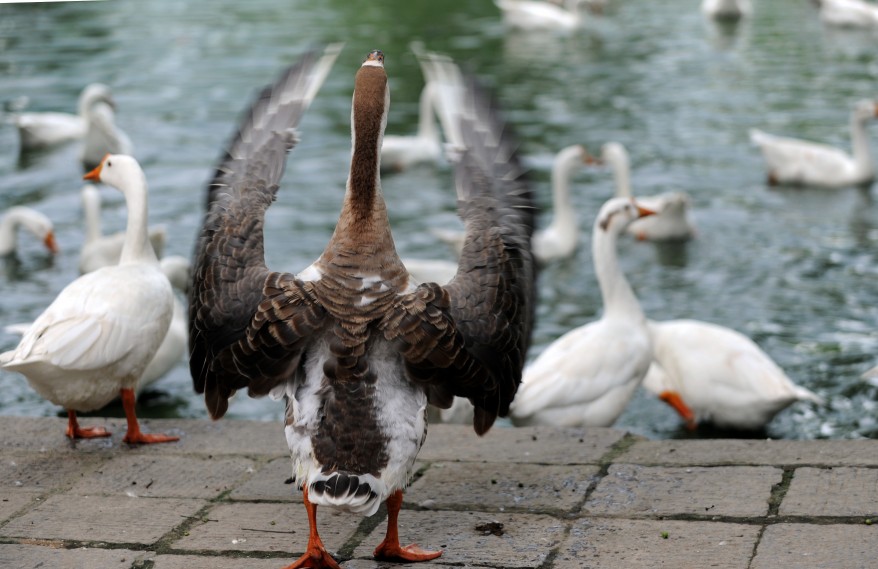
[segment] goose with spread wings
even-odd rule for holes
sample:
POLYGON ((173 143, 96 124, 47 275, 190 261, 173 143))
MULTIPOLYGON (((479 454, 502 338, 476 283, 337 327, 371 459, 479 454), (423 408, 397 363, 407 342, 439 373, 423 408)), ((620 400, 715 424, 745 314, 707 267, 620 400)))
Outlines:
POLYGON ((468 234, 456 277, 446 285, 413 282, 397 254, 380 185, 380 149, 390 103, 383 52, 371 51, 356 74, 351 115, 353 145, 349 175, 337 226, 320 258, 297 274, 271 271, 265 264, 263 227, 266 208, 275 199, 287 152, 296 144, 295 128, 329 70, 338 49, 308 53, 254 102, 217 167, 208 192, 208 209, 196 248, 190 310, 190 363, 195 389, 203 394, 212 418, 222 417, 235 390, 246 389, 251 396, 269 395, 286 399, 285 434, 292 454, 296 484, 301 487, 311 530, 305 555, 288 567, 339 567, 320 541, 316 524, 316 506, 323 505, 372 516, 384 500, 388 507, 387 536, 373 553, 378 558, 417 561, 437 558, 442 551, 425 551, 415 545, 400 547, 396 520, 416 455, 425 439, 427 402, 448 408, 454 396, 468 397, 475 406, 474 430, 482 435, 498 416, 506 415, 519 383, 533 320, 534 273, 529 243, 533 227, 533 205, 516 153, 516 145, 483 92, 471 81, 463 94, 457 121, 466 146, 453 151, 459 207, 468 234))

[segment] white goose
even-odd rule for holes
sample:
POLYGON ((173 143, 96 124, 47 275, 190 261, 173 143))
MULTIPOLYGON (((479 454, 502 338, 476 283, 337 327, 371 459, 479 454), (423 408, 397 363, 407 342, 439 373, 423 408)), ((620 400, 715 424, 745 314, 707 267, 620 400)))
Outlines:
MULTIPOLYGON (((576 212, 571 200, 570 193, 571 179, 574 173, 585 164, 600 162, 590 155, 582 145, 571 145, 558 152, 554 158, 551 177, 553 218, 547 227, 535 232, 532 241, 532 251, 537 261, 543 264, 573 255, 579 241, 579 229, 576 212)), ((432 229, 435 236, 451 246, 454 251, 459 255, 463 245, 463 232, 432 229)))
POLYGON ((90 108, 86 118, 86 130, 80 154, 80 159, 85 170, 91 170, 99 165, 106 154, 120 154, 129 155, 133 153, 133 146, 128 136, 115 123, 115 105, 111 102, 97 100, 90 108))
MULTIPOLYGON (((690 200, 687 194, 680 192, 669 192, 654 196, 637 196, 638 203, 657 214, 636 220, 629 225, 625 231, 640 240, 661 241, 679 241, 691 239, 695 234, 695 228, 689 213, 690 200)), ((616 197, 633 197, 630 182, 630 164, 628 152, 620 142, 610 142, 602 145, 601 160, 590 163, 607 163, 612 170, 616 187, 615 192, 616 197)))
POLYGON ((141 433, 136 417, 134 390, 145 368, 158 349, 169 327, 173 311, 173 293, 168 279, 161 271, 147 236, 147 189, 145 177, 138 163, 129 156, 108 155, 95 170, 86 175, 87 179, 102 181, 117 188, 124 194, 129 214, 125 245, 119 265, 106 267, 80 277, 64 288, 50 305, 35 321, 15 349, 0 356, 4 369, 21 372, 40 395, 67 409, 69 418, 67 434, 71 439, 109 436, 103 428, 80 428, 75 412, 100 409, 115 397, 121 395, 129 428, 123 440, 129 443, 150 443, 174 441, 177 437, 141 433))
POLYGON ((822 22, 829 25, 850 28, 871 28, 878 27, 878 6, 861 0, 817 0, 819 7, 819 12, 822 22))
POLYGON ((22 228, 30 232, 40 240, 51 253, 56 254, 58 249, 54 234, 52 221, 46 216, 40 212, 31 208, 23 206, 15 206, 8 209, 0 218, 0 256, 12 255, 17 249, 18 243, 18 229, 22 228))
POLYGON ((748 16, 752 13, 752 6, 750 0, 703 0, 701 6, 702 13, 707 17, 720 21, 736 21, 748 16))
MULTIPOLYGON (((80 273, 84 274, 105 266, 117 265, 121 255, 126 233, 121 231, 110 235, 103 235, 101 227, 101 199, 99 189, 92 184, 86 183, 81 190, 81 197, 85 227, 85 238, 80 251, 79 266, 80 273)), ((166 239, 166 231, 164 226, 149 227, 148 233, 150 242, 157 256, 162 257, 166 239)))
POLYGON ((646 373, 652 358, 652 348, 644 314, 618 263, 616 247, 618 237, 631 221, 653 214, 630 199, 617 197, 605 202, 594 223, 592 244, 594 264, 604 303, 604 312, 599 320, 571 330, 552 343, 525 369, 522 384, 511 408, 511 420, 516 425, 589 426, 609 426, 618 418, 646 373))
POLYGON ((14 115, 12 119, 18 130, 20 141, 20 150, 25 151, 47 147, 74 140, 80 139, 85 136, 87 123, 91 108, 97 101, 112 104, 110 89, 105 85, 96 83, 87 86, 81 93, 78 100, 78 114, 55 112, 37 112, 21 113, 14 115))
POLYGON ((648 325, 652 338, 654 360, 643 383, 644 387, 657 395, 677 410, 691 429, 700 421, 712 423, 718 427, 750 430, 763 428, 777 413, 796 401, 803 400, 823 403, 822 399, 811 391, 792 382, 777 364, 749 338, 731 329, 706 322, 691 320, 673 320, 662 322, 649 321, 648 325))
POLYGON ((525 30, 550 30, 570 32, 582 27, 584 17, 578 0, 571 0, 562 5, 536 0, 494 0, 495 5, 501 10, 504 22, 510 27, 525 30))
POLYGON ((382 170, 403 171, 415 165, 425 163, 435 163, 442 157, 442 147, 439 129, 435 118, 433 98, 435 85, 427 77, 427 82, 421 92, 419 99, 419 113, 418 128, 416 134, 411 136, 397 135, 385 135, 381 150, 381 164, 382 170))
POLYGON ((875 174, 866 127, 866 122, 878 116, 878 104, 871 100, 860 100, 851 113, 850 122, 853 156, 849 155, 842 151, 831 146, 790 138, 781 137, 765 133, 756 129, 750 130, 750 137, 753 144, 760 147, 767 166, 769 184, 807 185, 834 188, 858 185, 870 183, 874 180, 875 174))

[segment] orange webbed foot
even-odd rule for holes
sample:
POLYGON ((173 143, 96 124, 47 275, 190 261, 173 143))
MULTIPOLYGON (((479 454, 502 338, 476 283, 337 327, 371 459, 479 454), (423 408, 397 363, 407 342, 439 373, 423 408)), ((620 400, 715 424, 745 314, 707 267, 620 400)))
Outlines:
POLYGON ((70 428, 69 425, 65 435, 72 439, 83 439, 105 437, 111 436, 111 433, 102 427, 82 427, 70 428))
POLYGON ((309 550, 305 552, 305 554, 292 564, 285 567, 282 569, 341 569, 337 562, 322 546, 312 547, 309 546, 309 550))
POLYGON ((128 432, 123 439, 123 442, 131 444, 146 444, 170 442, 178 441, 180 437, 161 434, 145 434, 140 432, 134 433, 128 432))
POLYGON ((425 550, 413 544, 403 547, 396 543, 389 543, 384 541, 373 551, 373 556, 377 559, 391 561, 408 561, 413 562, 426 561, 438 558, 442 555, 442 551, 433 551, 425 550))

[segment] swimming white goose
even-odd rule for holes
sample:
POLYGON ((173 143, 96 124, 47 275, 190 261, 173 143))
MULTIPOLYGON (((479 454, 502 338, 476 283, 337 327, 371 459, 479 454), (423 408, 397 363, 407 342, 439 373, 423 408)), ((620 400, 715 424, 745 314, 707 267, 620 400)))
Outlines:
POLYGON ((618 418, 646 373, 652 358, 652 349, 645 317, 637 299, 618 263, 616 247, 618 237, 631 221, 653 213, 628 198, 615 197, 607 201, 600 210, 593 227, 593 260, 604 303, 604 312, 600 319, 567 332, 548 346, 525 370, 522 384, 511 409, 511 418, 514 425, 589 426, 609 426, 618 418))
POLYGON ((817 0, 821 20, 826 24, 840 27, 855 28, 871 28, 878 27, 878 6, 862 0, 817 0))
POLYGON ((115 105, 111 102, 99 100, 91 105, 86 116, 86 129, 80 154, 80 159, 85 170, 91 170, 98 165, 106 154, 120 154, 129 155, 133 153, 133 146, 128 136, 115 123, 115 105))
POLYGON ((874 180, 875 174, 866 127, 866 122, 878 116, 878 104, 871 100, 861 100, 855 106, 850 118, 850 124, 853 155, 849 155, 842 151, 831 146, 790 138, 781 137, 765 133, 756 129, 750 131, 751 142, 760 148, 767 166, 769 184, 807 185, 834 188, 858 185, 870 183, 874 180))
POLYGON ((96 83, 87 86, 81 93, 78 100, 78 114, 55 112, 39 112, 19 113, 13 116, 13 121, 17 128, 19 133, 21 151, 25 151, 47 147, 83 138, 86 132, 87 118, 93 105, 100 101, 105 103, 112 104, 110 89, 105 85, 96 83))
POLYGON ((324 55, 309 53, 256 100, 217 168, 208 194, 210 206, 197 244, 190 312, 190 366, 196 391, 203 393, 212 418, 225 414, 231 394, 246 387, 251 396, 271 394, 287 401, 285 434, 293 457, 296 483, 302 487, 311 530, 306 553, 288 568, 340 567, 323 546, 316 528, 316 507, 321 504, 371 516, 385 500, 388 507, 387 536, 374 552, 375 557, 411 561, 433 559, 442 553, 399 544, 397 518, 412 466, 426 433, 425 412, 428 401, 447 407, 455 395, 469 397, 476 406, 474 429, 483 434, 499 415, 505 415, 519 382, 532 321, 533 270, 528 245, 533 219, 532 205, 515 154, 516 147, 476 86, 471 86, 459 120, 467 145, 450 157, 455 166, 459 206, 468 234, 457 277, 444 287, 434 283, 414 286, 396 252, 380 187, 380 148, 390 100, 381 51, 370 52, 356 75, 352 108, 353 149, 346 191, 337 226, 320 258, 296 275, 268 270, 263 255, 264 211, 275 198, 287 151, 296 143, 293 131, 338 53, 333 48, 324 55))
POLYGON ((761 429, 780 411, 796 401, 804 400, 822 404, 822 399, 811 391, 792 382, 777 364, 749 338, 731 329, 713 324, 694 320, 673 320, 661 322, 650 321, 648 325, 652 339, 654 360, 643 383, 644 387, 659 396, 677 410, 691 429, 699 421, 712 423, 718 427, 746 430, 761 429))
POLYGON ((18 245, 18 229, 22 228, 28 231, 38 238, 52 254, 58 253, 58 249, 54 234, 52 221, 41 212, 25 206, 13 206, 4 212, 0 219, 0 256, 12 255, 16 250, 18 245))
MULTIPOLYGON (((532 250, 536 260, 543 264, 567 257, 572 256, 579 242, 579 229, 576 211, 571 201, 570 192, 571 179, 574 173, 585 164, 597 163, 598 161, 590 155, 582 145, 571 145, 558 152, 554 158, 551 177, 553 217, 548 226, 535 232, 532 241, 532 250)), ((449 244, 455 252, 459 253, 463 245, 463 234, 457 231, 450 230, 432 229, 433 233, 441 240, 449 244)))
MULTIPOLYGON (((637 200, 640 205, 655 212, 655 215, 636 220, 625 230, 639 240, 662 241, 681 241, 691 239, 695 234, 695 227, 689 214, 690 199, 687 194, 680 192, 668 192, 654 196, 638 196, 637 200)), ((626 148, 619 142, 609 142, 602 145, 601 160, 593 160, 588 163, 597 164, 604 163, 609 165, 613 173, 616 188, 614 193, 618 197, 633 197, 630 182, 630 161, 626 148)))
POLYGON ((570 0, 560 5, 554 3, 538 0, 494 0, 495 5, 501 10, 504 22, 510 27, 525 30, 550 30, 570 32, 582 27, 584 17, 578 0, 570 0))
POLYGON ((750 0, 703 0, 701 4, 701 10, 704 15, 710 18, 721 21, 736 21, 748 16, 752 13, 752 6, 750 0))
MULTIPOLYGON (((119 232, 109 235, 103 235, 101 228, 101 198, 98 188, 92 184, 86 183, 81 190, 81 197, 85 227, 85 238, 80 251, 79 266, 80 273, 84 274, 105 266, 118 264, 125 239, 125 232, 119 232)), ((148 229, 149 240, 157 256, 162 258, 166 239, 166 231, 164 226, 153 226, 148 229)))
POLYGON ((102 427, 80 428, 75 412, 99 409, 121 394, 129 428, 123 440, 129 443, 152 443, 174 441, 177 437, 141 433, 136 417, 134 390, 145 368, 156 352, 169 327, 173 310, 173 294, 167 277, 161 272, 156 258, 147 238, 147 188, 144 174, 137 162, 129 156, 108 155, 95 170, 86 175, 87 179, 101 181, 119 189, 125 196, 129 216, 125 245, 119 265, 103 268, 79 277, 64 288, 50 305, 34 322, 15 349, 0 356, 4 369, 20 372, 40 395, 67 409, 69 418, 67 434, 71 439, 109 436, 102 427))

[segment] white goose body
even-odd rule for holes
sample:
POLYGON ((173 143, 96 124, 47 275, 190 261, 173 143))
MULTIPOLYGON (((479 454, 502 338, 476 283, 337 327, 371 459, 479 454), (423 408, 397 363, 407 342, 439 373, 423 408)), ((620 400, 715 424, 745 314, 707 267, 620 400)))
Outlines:
POLYGON ((752 6, 750 0, 703 0, 701 6, 701 10, 704 15, 715 20, 728 21, 735 21, 748 16, 752 13, 752 6))
MULTIPOLYGON (((655 212, 654 215, 635 220, 627 227, 626 232, 640 240, 659 241, 681 241, 691 239, 695 234, 695 227, 689 212, 689 196, 682 192, 669 192, 654 196, 638 196, 637 200, 640 205, 655 212)), ((630 182, 630 161, 627 151, 623 145, 617 142, 610 142, 603 145, 601 155, 601 161, 609 165, 613 173, 615 185, 615 196, 633 198, 630 182)))
POLYGON ((569 32, 580 28, 583 23, 583 17, 577 0, 568 1, 568 7, 557 5, 549 2, 536 0, 494 0, 495 5, 501 10, 504 22, 510 27, 525 30, 552 30, 569 32))
POLYGON ((836 188, 869 183, 874 180, 875 174, 866 127, 866 122, 878 116, 878 104, 869 100, 861 100, 855 107, 851 115, 850 122, 853 155, 851 155, 831 146, 790 138, 776 136, 754 129, 750 133, 751 142, 760 148, 766 164, 769 184, 805 185, 836 188))
MULTIPOLYGON (((175 293, 174 297, 172 319, 167 331, 157 351, 145 369, 138 384, 137 389, 142 390, 163 377, 182 360, 187 350, 188 338, 188 314, 186 306, 175 293)), ((188 287, 190 270, 190 263, 188 259, 178 256, 169 256, 161 259, 159 263, 162 272, 169 280, 173 289, 185 295, 188 287)))
POLYGON ((602 206, 594 225, 593 236, 593 254, 595 267, 604 303, 604 312, 599 320, 571 330, 552 343, 525 369, 522 384, 511 408, 511 419, 515 425, 588 426, 609 426, 617 419, 644 377, 652 359, 652 348, 644 314, 618 263, 616 245, 618 236, 632 220, 651 213, 639 207, 630 198, 613 198, 602 206))
POLYGON ((15 253, 18 246, 18 229, 25 229, 39 239, 51 253, 57 252, 58 248, 55 240, 52 221, 41 212, 25 206, 14 206, 5 211, 0 218, 0 257, 15 253))
POLYGON ((112 101, 109 88, 101 84, 91 84, 84 89, 80 95, 78 103, 78 114, 55 112, 42 112, 20 113, 13 116, 13 121, 18 129, 20 141, 20 150, 25 151, 47 147, 83 138, 87 129, 87 119, 92 105, 98 101, 112 101))
POLYGON ((834 26, 850 28, 873 28, 878 27, 878 6, 862 0, 819 0, 820 19, 826 24, 834 26))
MULTIPOLYGON (((118 264, 127 234, 123 231, 104 236, 101 227, 101 198, 98 188, 91 184, 85 184, 81 190, 81 194, 85 227, 85 238, 80 251, 79 266, 80 273, 84 274, 105 266, 118 264)), ((166 231, 164 226, 155 226, 148 229, 149 240, 157 257, 162 257, 166 239, 166 231)))
POLYGON ((173 294, 167 277, 161 272, 156 258, 147 238, 147 193, 145 177, 137 162, 132 157, 113 155, 106 157, 90 176, 115 186, 125 195, 129 215, 125 245, 119 265, 103 268, 78 278, 62 290, 51 304, 34 322, 14 350, 2 355, 3 367, 23 374, 36 391, 51 401, 66 408, 70 416, 69 436, 76 437, 75 412, 100 408, 121 393, 129 421, 128 442, 166 442, 175 438, 141 434, 134 415, 133 392, 145 368, 158 349, 170 325, 173 309, 173 294))
POLYGON ((654 360, 643 383, 649 391, 666 397, 668 393, 676 393, 694 414, 696 421, 708 422, 720 427, 746 430, 763 428, 778 412, 796 401, 805 400, 821 403, 822 399, 806 388, 796 385, 771 358, 749 338, 731 329, 706 322, 691 320, 674 320, 661 322, 650 321, 648 325, 652 338, 654 360))

